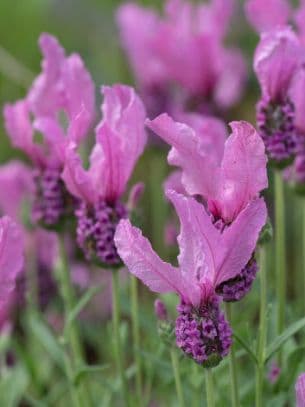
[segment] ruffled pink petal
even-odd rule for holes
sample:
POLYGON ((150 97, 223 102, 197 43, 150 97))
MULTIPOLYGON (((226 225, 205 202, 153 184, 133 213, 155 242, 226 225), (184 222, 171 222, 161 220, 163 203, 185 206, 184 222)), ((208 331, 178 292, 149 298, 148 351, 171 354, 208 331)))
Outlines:
POLYGON ((293 80, 292 85, 290 91, 290 96, 293 102, 295 111, 295 125, 297 129, 301 132, 305 134, 305 66, 302 66, 297 72, 293 80))
POLYGON ((116 85, 112 87, 104 87, 103 92, 105 96, 104 102, 102 106, 103 118, 96 131, 96 139, 97 143, 91 156, 91 162, 90 173, 93 179, 96 187, 102 197, 111 200, 117 199, 124 191, 136 163, 143 151, 146 143, 147 137, 144 127, 145 111, 143 104, 132 88, 127 86, 120 85, 116 85))
POLYGON ((88 172, 84 170, 80 157, 77 152, 77 147, 75 143, 71 143, 66 147, 65 154, 65 163, 63 172, 62 177, 69 192, 76 197, 84 200, 89 203, 94 203, 96 199, 98 192, 94 189, 92 181, 90 176, 88 172))
POLYGON ((158 85, 166 79, 166 71, 157 54, 154 45, 154 38, 159 29, 160 20, 157 14, 151 10, 145 9, 134 3, 127 2, 118 8, 116 19, 120 30, 120 35, 122 44, 126 52, 137 80, 142 87, 149 87, 158 85))
POLYGON ((39 39, 39 44, 44 58, 41 65, 42 67, 42 72, 34 82, 28 96, 28 99, 31 106, 31 109, 36 116, 48 116, 55 117, 59 109, 63 107, 64 100, 63 99, 63 90, 60 81, 62 66, 65 59, 65 54, 64 50, 60 45, 56 38, 49 34, 43 33, 39 39))
POLYGON ((45 143, 48 147, 46 150, 48 155, 48 162, 52 157, 55 165, 55 161, 63 163, 65 159, 65 146, 67 143, 67 139, 61 127, 56 120, 50 117, 40 117, 33 122, 33 128, 38 131, 43 135, 45 143))
POLYGON ((270 0, 266 1, 262 0, 248 0, 245 5, 245 10, 246 16, 251 25, 255 28, 257 32, 269 31, 274 29, 278 26, 283 26, 287 24, 291 13, 291 8, 287 0, 270 0))
POLYGON ((234 13, 236 3, 235 0, 212 0, 207 4, 200 4, 197 9, 199 22, 199 27, 204 31, 210 32, 219 37, 222 38, 226 35, 227 32, 230 27, 231 20, 234 13))
POLYGON ((24 263, 23 252, 23 242, 21 230, 19 228, 9 217, 6 216, 0 219, 0 282, 1 280, 0 289, 0 304, 2 304, 6 301, 9 294, 14 288, 17 275, 21 272, 24 263))
POLYGON ((163 184, 163 188, 165 192, 168 190, 172 190, 180 194, 187 195, 187 192, 182 183, 182 171, 178 170, 177 171, 173 171, 165 180, 163 184))
POLYGON ((72 135, 71 139, 78 143, 86 136, 95 116, 95 106, 94 85, 90 75, 86 69, 82 60, 79 55, 74 54, 66 59, 62 69, 62 79, 65 99, 64 102, 65 108, 71 122, 77 121, 77 126, 74 125, 74 132, 67 132, 72 135))
POLYGON ((20 161, 11 161, 6 164, 0 166, 0 207, 1 213, 4 213, 10 216, 14 221, 21 221, 22 209, 22 205, 31 201, 35 188, 33 178, 32 170, 20 161))
POLYGON ((305 407, 305 373, 301 373, 298 378, 295 386, 296 396, 296 407, 305 407))
POLYGON ((182 296, 182 280, 179 269, 176 268, 167 263, 162 261, 153 250, 148 240, 144 238, 140 230, 132 226, 128 220, 121 220, 117 227, 114 239, 118 252, 121 258, 126 265, 130 272, 138 278, 153 291, 160 293, 171 292, 175 292, 182 296))
POLYGON ((305 44, 305 2, 304 0, 300 0, 299 4, 301 5, 299 7, 295 14, 295 20, 297 25, 299 37, 300 37, 303 44, 304 46, 305 44))
POLYGON ((172 165, 178 166, 183 170, 182 183, 189 194, 193 195, 197 194, 207 196, 214 194, 217 189, 217 184, 219 177, 217 165, 212 157, 206 153, 205 149, 200 136, 191 128, 185 124, 173 121, 167 114, 162 114, 152 121, 148 120, 146 122, 147 126, 169 144, 172 148, 168 156, 168 162, 172 165))
POLYGON ((265 149, 263 141, 252 125, 244 121, 230 123, 232 130, 232 134, 226 142, 224 155, 221 167, 221 186, 217 193, 217 199, 209 198, 209 207, 214 215, 219 216, 225 221, 229 223, 233 221, 240 211, 245 208, 249 201, 258 197, 259 193, 268 186, 267 169, 267 158, 265 154, 265 149), (215 214, 215 208, 217 213, 215 214))
POLYGON ((30 120, 30 115, 28 102, 25 100, 20 100, 13 104, 6 104, 3 111, 6 130, 10 138, 12 143, 15 147, 19 148, 29 155, 34 162, 41 161, 41 152, 38 146, 35 145, 33 139, 33 129, 30 120))
POLYGON ((214 92, 214 99, 217 105, 218 106, 224 109, 226 109, 237 103, 240 99, 244 90, 245 85, 247 77, 247 69, 244 57, 240 51, 236 49, 231 49, 223 53, 223 68, 218 78, 214 92))
POLYGON ((215 277, 215 286, 216 286, 238 275, 250 259, 255 249, 259 234, 266 222, 267 218, 267 210, 265 202, 262 198, 258 198, 247 205, 229 227, 224 230, 220 244, 222 250, 221 255, 218 259, 216 268, 217 270, 215 277))
POLYGON ((293 77, 299 65, 301 50, 299 41, 295 34, 288 26, 287 27, 262 34, 260 42, 256 50, 254 60, 254 69, 258 77, 263 92, 273 100, 276 101, 280 100, 286 96, 293 77))
POLYGON ((204 294, 206 294, 212 287, 215 276, 218 252, 221 251, 220 242, 221 235, 219 231, 212 223, 211 218, 207 213, 203 205, 192 198, 185 197, 172 191, 168 191, 167 196, 174 205, 180 220, 181 228, 178 240, 180 251, 178 259, 182 275, 184 279, 188 297, 195 306, 199 304, 202 299, 202 287, 205 287, 204 294))

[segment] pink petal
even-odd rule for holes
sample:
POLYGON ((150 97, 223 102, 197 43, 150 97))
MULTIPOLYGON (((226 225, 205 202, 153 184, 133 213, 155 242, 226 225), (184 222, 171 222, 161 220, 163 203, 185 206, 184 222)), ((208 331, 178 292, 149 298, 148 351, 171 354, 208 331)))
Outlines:
POLYGON ((293 77, 300 62, 300 56, 301 50, 299 41, 295 34, 288 26, 284 28, 275 30, 274 31, 262 34, 260 42, 256 50, 254 60, 254 69, 258 77, 263 92, 274 101, 280 100, 286 96, 293 77))
POLYGON ((50 148, 47 148, 47 154, 49 155, 49 159, 51 158, 59 162, 64 162, 64 147, 67 142, 65 135, 62 129, 56 120, 50 117, 41 117, 36 119, 33 124, 33 128, 41 133, 44 137, 45 143, 50 148))
POLYGON ((12 143, 15 147, 19 148, 29 155, 34 162, 40 161, 41 156, 39 148, 34 144, 33 137, 33 131, 32 126, 30 120, 30 115, 28 103, 26 100, 21 100, 13 104, 9 104, 5 105, 3 110, 6 130, 10 138, 12 143))
POLYGON ((6 301, 9 294, 14 288, 17 275, 21 272, 24 263, 23 252, 23 243, 22 234, 19 228, 9 217, 6 216, 0 219, 0 282, 1 280, 0 289, 0 304, 2 304, 6 301))
POLYGON ((84 200, 90 203, 94 203, 96 196, 98 192, 94 190, 91 178, 88 172, 84 170, 81 160, 77 152, 77 148, 76 144, 71 142, 66 148, 65 153, 65 163, 63 172, 62 177, 69 192, 76 197, 84 200))
POLYGON ((82 60, 79 55, 74 54, 69 57, 66 60, 63 67, 62 78, 63 86, 65 93, 65 99, 64 103, 71 122, 77 118, 77 125, 73 134, 73 141, 78 142, 86 136, 95 116, 95 106, 94 85, 90 75, 86 69, 82 60))
POLYGON ((295 126, 301 133, 305 133, 305 66, 302 66, 297 72, 293 80, 292 85, 290 91, 290 95, 292 100, 294 104, 295 112, 295 126))
POLYGON ((20 161, 11 161, 6 164, 0 166, 0 204, 1 212, 6 214, 16 221, 21 221, 22 209, 23 204, 30 201, 34 193, 35 188, 33 178, 32 170, 20 161))
POLYGON ((178 166, 183 169, 182 182, 188 193, 192 195, 197 194, 207 196, 214 194, 217 187, 217 181, 219 178, 218 169, 214 158, 207 154, 201 138, 194 130, 185 124, 173 121, 167 114, 162 114, 152 121, 147 120, 146 125, 165 141, 173 147, 168 156, 168 162, 173 165, 178 166))
POLYGON ((300 4, 298 9, 295 14, 295 21, 297 25, 299 36, 300 37, 303 44, 304 46, 305 44, 305 2, 304 0, 300 0, 300 4))
POLYGON ((164 191, 168 190, 172 190, 180 194, 187 195, 187 192, 184 187, 181 180, 182 176, 182 172, 179 170, 175 171, 173 171, 165 180, 163 184, 163 187, 164 191))
POLYGON ((301 373, 298 378, 295 386, 296 396, 296 407, 305 407, 305 373, 301 373))
POLYGON ((269 31, 279 26, 283 26, 287 24, 291 13, 291 8, 287 0, 268 0, 267 2, 263 0, 248 0, 245 5, 245 12, 248 20, 253 27, 259 32, 269 31))
POLYGON ((146 87, 150 87, 163 82, 166 78, 166 72, 156 52, 154 45, 154 38, 159 29, 160 20, 156 13, 152 11, 141 7, 134 3, 127 2, 119 7, 116 18, 120 31, 121 42, 127 54, 135 76, 140 85, 146 87))
POLYGON ((263 199, 260 198, 250 202, 229 227, 225 229, 222 235, 221 243, 222 252, 217 262, 217 271, 214 284, 216 286, 238 275, 250 259, 255 249, 259 234, 267 219, 267 210, 266 205, 263 199))
POLYGON ((217 215, 229 223, 234 219, 243 208, 245 208, 249 201, 258 197, 259 193, 268 186, 267 169, 267 158, 265 154, 265 149, 263 141, 252 125, 244 121, 230 123, 232 134, 226 142, 224 156, 221 167, 221 187, 217 193, 216 200, 210 199, 208 204, 213 213, 216 207, 218 211, 217 215))
POLYGON ((118 252, 123 261, 131 273, 137 277, 153 291, 160 293, 171 292, 175 292, 182 296, 181 287, 181 278, 179 270, 167 263, 162 261, 153 250, 148 240, 144 238, 140 230, 132 226, 128 220, 121 220, 117 227, 114 239, 118 252))
POLYGON ((61 47, 56 38, 48 34, 45 33, 40 36, 39 43, 44 58, 41 65, 42 67, 42 72, 34 82, 29 94, 28 99, 31 106, 31 109, 36 116, 48 116, 55 117, 58 110, 63 107, 63 90, 59 82, 61 74, 62 64, 64 63, 65 55, 63 48, 61 47))
POLYGON ((212 286, 215 276, 218 251, 222 250, 219 244, 221 236, 220 232, 216 229, 212 223, 211 218, 207 213, 203 205, 198 203, 195 199, 185 197, 172 191, 168 191, 167 196, 174 205, 180 220, 181 227, 178 241, 180 252, 178 259, 182 275, 184 279, 188 297, 191 302, 195 305, 199 305, 202 298, 202 287, 207 287, 209 291, 212 286))
POLYGON ((105 96, 104 102, 102 106, 103 118, 96 131, 96 137, 97 143, 91 157, 91 165, 90 172, 95 181, 94 182, 101 196, 108 199, 116 199, 123 193, 136 163, 143 151, 146 143, 147 137, 144 127, 145 111, 143 104, 135 92, 131 87, 120 85, 115 85, 112 87, 104 87, 103 92, 105 96))
POLYGON ((240 99, 244 90, 245 85, 247 77, 247 69, 245 60, 242 54, 239 50, 235 49, 231 49, 224 53, 223 58, 223 69, 219 76, 214 92, 214 99, 218 106, 219 106, 223 109, 226 109, 237 103, 240 99))
POLYGON ((198 7, 197 11, 199 15, 199 23, 202 30, 212 32, 216 36, 223 38, 226 34, 230 26, 231 21, 235 10, 235 0, 210 0, 209 4, 202 4, 198 7))

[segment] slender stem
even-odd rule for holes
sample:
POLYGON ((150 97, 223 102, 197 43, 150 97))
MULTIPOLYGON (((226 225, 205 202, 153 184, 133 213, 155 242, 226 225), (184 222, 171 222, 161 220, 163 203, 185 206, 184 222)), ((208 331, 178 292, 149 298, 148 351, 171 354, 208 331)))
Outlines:
MULTIPOLYGON (((240 406, 239 397, 238 387, 237 370, 237 362, 235 357, 235 353, 234 344, 233 344, 230 351, 229 358, 230 378, 231 384, 230 388, 231 392, 231 402, 233 407, 238 407, 240 406)), ((231 311, 231 304, 225 302, 225 306, 227 318, 230 323, 232 318, 231 311)))
POLYGON ((263 392, 264 374, 265 372, 264 368, 265 362, 265 349, 267 337, 267 322, 266 318, 267 300, 267 289, 266 266, 266 248, 264 245, 260 250, 260 270, 259 274, 260 278, 260 314, 259 331, 259 335, 257 351, 257 356, 256 379, 256 407, 263 407, 263 392))
POLYGON ((138 283, 136 278, 131 275, 130 277, 131 297, 131 306, 132 328, 133 339, 134 351, 134 357, 136 365, 137 370, 136 371, 136 390, 139 403, 141 403, 142 395, 142 386, 141 363, 141 357, 139 349, 140 349, 140 337, 139 322, 138 299, 138 283))
MULTIPOLYGON (((74 307, 75 301, 74 289, 70 277, 69 267, 64 242, 64 237, 59 235, 59 240, 61 264, 58 270, 58 278, 64 305, 65 317, 65 324, 67 335, 68 344, 71 346, 71 360, 67 357, 65 362, 67 373, 67 375, 73 383, 73 374, 80 366, 84 365, 84 361, 82 349, 78 329, 75 322, 71 323, 67 322, 70 314, 74 307)), ((90 406, 90 398, 89 393, 84 383, 80 383, 80 385, 74 389, 77 393, 77 394, 78 400, 78 405, 83 406, 90 406)))
POLYGON ((171 356, 172 366, 174 374, 176 389, 178 399, 178 403, 180 407, 184 407, 185 403, 184 402, 184 398, 179 368, 179 363, 177 355, 176 350, 172 348, 171 351, 171 356))
POLYGON ((214 391, 213 378, 212 374, 212 370, 208 368, 209 369, 205 369, 205 373, 206 389, 207 407, 213 407, 215 406, 214 391))
MULTIPOLYGON (((281 174, 279 171, 275 171, 275 246, 276 278, 277 313, 277 334, 279 335, 283 332, 285 325, 286 280, 286 261, 285 238, 285 213, 284 190, 284 186, 281 174)), ((281 366, 282 353, 279 350, 279 365, 281 366)))
POLYGON ((121 340, 120 335, 120 321, 121 317, 120 314, 119 279, 119 275, 117 270, 112 270, 112 313, 113 323, 114 345, 115 355, 117 367, 120 376, 121 384, 121 390, 124 401, 126 405, 130 405, 129 400, 127 388, 127 384, 123 362, 123 356, 121 340))

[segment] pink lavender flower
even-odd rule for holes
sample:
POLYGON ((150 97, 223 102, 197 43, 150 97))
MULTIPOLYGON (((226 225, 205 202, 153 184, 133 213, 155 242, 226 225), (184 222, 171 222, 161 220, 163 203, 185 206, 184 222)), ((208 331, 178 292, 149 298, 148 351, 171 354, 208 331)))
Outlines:
POLYGON ((48 226, 57 225, 67 213, 71 199, 68 195, 60 176, 63 167, 64 153, 67 144, 72 141, 78 145, 86 135, 94 116, 94 87, 89 74, 86 70, 80 57, 76 53, 66 57, 64 51, 55 38, 48 34, 41 34, 39 42, 44 58, 42 64, 42 73, 37 77, 25 98, 13 104, 7 104, 4 109, 5 126, 14 146, 24 151, 34 163, 34 178, 36 185, 36 199, 34 203, 33 212, 34 219, 48 226), (43 138, 42 143, 35 143, 36 131, 40 132, 43 138), (67 129, 60 123, 64 113, 67 124, 67 129))
POLYGON ((305 407, 305 373, 302 373, 298 378, 295 386, 296 396, 296 407, 305 407))
POLYGON ((262 96, 257 106, 257 120, 258 128, 266 146, 266 150, 270 158, 278 164, 283 164, 295 156, 297 148, 297 135, 295 127, 295 106, 290 95, 290 88, 294 78, 300 66, 300 43, 297 37, 290 28, 286 27, 262 34, 261 39, 256 50, 254 60, 254 69, 258 78, 262 92, 262 96))
POLYGON ((77 241, 88 259, 95 259, 104 264, 115 265, 121 263, 113 243, 113 238, 116 226, 120 219, 128 215, 125 205, 120 201, 137 160, 144 150, 146 139, 146 134, 144 129, 145 109, 140 99, 131 87, 120 85, 115 85, 111 87, 103 87, 104 101, 102 106, 103 118, 96 130, 96 143, 91 153, 89 171, 84 169, 76 150, 76 144, 72 141, 66 151, 63 179, 69 192, 80 201, 76 214, 78 224, 77 229, 77 241))
POLYGON ((266 220, 266 207, 264 201, 260 198, 251 201, 240 213, 234 222, 221 233, 213 224, 209 215, 202 204, 198 203, 194 198, 186 197, 173 191, 168 191, 167 195, 175 207, 181 223, 181 230, 178 239, 180 250, 178 258, 179 267, 175 267, 161 260, 153 250, 147 239, 143 237, 140 230, 130 224, 129 220, 121 220, 117 228, 115 236, 115 243, 119 254, 131 273, 137 277, 153 291, 160 293, 173 292, 177 293, 180 298, 180 304, 177 309, 179 314, 176 323, 176 343, 184 352, 198 363, 207 366, 215 365, 228 353, 231 343, 231 330, 219 306, 219 300, 215 292, 217 286, 226 281, 237 276, 250 258, 254 250, 259 233, 266 220))
MULTIPOLYGON (((169 163, 182 169, 181 181, 188 195, 199 196, 205 200, 216 228, 223 232, 229 225, 234 223, 240 213, 250 202, 258 197, 261 190, 267 187, 266 159, 264 145, 258 134, 252 126, 245 122, 234 122, 230 123, 233 133, 224 144, 226 130, 216 122, 213 128, 211 118, 209 122, 211 127, 204 127, 206 132, 200 132, 198 126, 193 128, 183 123, 175 122, 168 115, 164 114, 151 121, 147 121, 147 125, 172 147, 168 156, 169 163), (217 149, 211 150, 211 144, 206 142, 208 132, 216 139, 223 140, 217 149)), ((218 287, 218 292, 223 295, 225 300, 236 301, 241 299, 250 289, 257 272, 256 260, 252 259, 234 280, 230 279, 218 287)))
POLYGON ((208 4, 195 5, 185 0, 168 0, 165 5, 163 18, 159 16, 154 11, 140 7, 133 3, 126 3, 118 9, 117 19, 121 34, 121 40, 135 75, 140 91, 152 117, 163 111, 171 111, 177 105, 182 105, 192 109, 206 109, 206 105, 212 103, 222 109, 227 108, 238 101, 241 95, 246 74, 245 63, 239 50, 225 47, 223 42, 233 13, 234 0, 213 0, 208 4))
POLYGON ((279 377, 281 372, 281 369, 275 360, 271 364, 268 374, 268 379, 271 384, 275 384, 277 381, 279 377))

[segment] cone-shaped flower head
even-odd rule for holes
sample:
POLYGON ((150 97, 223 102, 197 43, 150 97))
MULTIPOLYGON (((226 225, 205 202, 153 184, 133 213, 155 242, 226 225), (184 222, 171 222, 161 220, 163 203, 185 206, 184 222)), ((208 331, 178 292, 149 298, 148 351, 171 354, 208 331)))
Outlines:
POLYGON ((182 0, 169 0, 165 2, 163 18, 152 10, 143 8, 134 3, 125 3, 118 9, 117 19, 121 34, 122 43, 151 116, 170 110, 180 103, 199 107, 203 104, 211 101, 221 108, 226 108, 235 103, 240 97, 244 85, 246 70, 243 58, 239 50, 224 48, 223 39, 227 31, 234 7, 234 0, 212 0, 207 4, 201 4, 195 5, 188 1, 182 0))
POLYGON ((84 169, 80 158, 77 153, 75 143, 71 143, 66 151, 65 164, 63 174, 63 179, 67 188, 71 194, 80 200, 80 204, 76 213, 78 220, 78 243, 84 251, 87 258, 95 259, 103 263, 112 265, 120 263, 113 242, 114 231, 119 220, 127 216, 127 210, 120 200, 136 163, 144 149, 146 141, 146 135, 144 127, 145 109, 140 99, 131 87, 120 85, 115 85, 111 87, 103 87, 104 101, 102 105, 103 118, 96 130, 96 142, 90 157, 90 165, 88 170, 84 169))
POLYGON ((294 156, 296 152, 297 136, 295 128, 295 108, 289 93, 292 82, 300 66, 300 56, 301 50, 299 41, 293 31, 288 27, 284 27, 262 34, 260 42, 256 50, 254 60, 254 69, 258 78, 262 92, 262 96, 257 106, 257 120, 258 128, 266 146, 266 150, 270 158, 278 164, 283 164, 294 156))
POLYGON ((71 140, 78 145, 86 135, 94 117, 94 88, 92 80, 79 55, 75 54, 66 57, 63 49, 55 38, 48 34, 41 34, 39 44, 43 55, 42 68, 41 74, 36 78, 25 99, 20 100, 13 104, 7 104, 4 108, 5 125, 13 145, 26 153, 32 161, 35 167, 35 180, 37 188, 33 214, 35 219, 49 226, 56 225, 66 212, 70 197, 68 196, 60 177, 63 165, 65 148, 71 140), (35 139, 36 132, 42 133, 42 143, 36 143, 35 139), (67 129, 62 125, 63 113, 67 123, 67 129))
POLYGON ((181 230, 178 239, 180 251, 178 258, 179 267, 175 267, 162 261, 153 250, 147 239, 143 237, 140 230, 132 226, 128 220, 121 220, 115 234, 115 242, 119 254, 129 271, 137 277, 153 291, 160 293, 173 292, 177 293, 181 302, 178 308, 179 315, 176 322, 176 340, 179 347, 197 362, 206 366, 216 364, 228 353, 231 342, 231 332, 227 322, 219 308, 219 303, 215 291, 217 286, 229 279, 236 277, 251 257, 260 231, 266 220, 266 207, 264 201, 259 198, 250 202, 240 213, 234 222, 221 233, 213 224, 211 218, 202 204, 198 203, 194 198, 186 197, 169 190, 168 197, 174 205, 181 223, 181 230))
POLYGON ((295 386, 296 396, 296 407, 305 407, 305 373, 302 373, 298 378, 295 386))
POLYGON ((0 307, 4 307, 7 300, 12 290, 14 289, 17 276, 22 270, 24 261, 23 254, 23 241, 22 234, 18 226, 8 217, 5 216, 0 219, 0 278, 1 282, 0 287, 0 307))
MULTIPOLYGON (((251 125, 245 122, 232 122, 230 125, 233 132, 224 144, 225 129, 214 121, 214 127, 210 118, 210 127, 201 127, 206 130, 202 133, 197 126, 191 127, 183 123, 174 122, 168 115, 164 114, 151 121, 147 121, 147 125, 172 147, 168 156, 169 163, 181 168, 182 172, 181 181, 188 195, 200 196, 206 201, 215 227, 222 231, 229 225, 233 223, 241 212, 248 204, 259 196, 260 191, 267 187, 266 159, 264 145, 259 135, 251 125), (217 142, 218 148, 211 151, 211 144, 205 140, 209 139, 206 133, 210 133, 210 139, 223 140, 223 144, 217 142)), ((252 260, 234 281, 230 281, 218 287, 225 300, 235 301, 241 299, 250 289, 257 271, 256 260, 252 260)))

